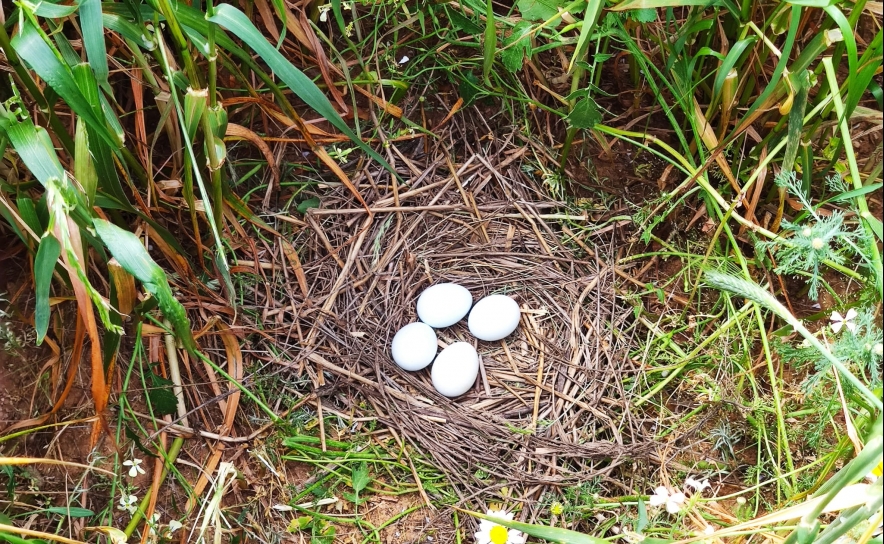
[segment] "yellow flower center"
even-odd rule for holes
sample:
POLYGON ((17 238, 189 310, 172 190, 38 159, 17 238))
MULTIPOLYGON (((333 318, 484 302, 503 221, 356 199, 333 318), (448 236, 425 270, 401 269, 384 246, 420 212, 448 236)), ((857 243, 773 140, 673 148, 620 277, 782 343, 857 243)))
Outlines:
POLYGON ((498 525, 492 528, 490 532, 490 539, 492 544, 506 544, 508 539, 508 532, 506 528, 502 526, 498 525))

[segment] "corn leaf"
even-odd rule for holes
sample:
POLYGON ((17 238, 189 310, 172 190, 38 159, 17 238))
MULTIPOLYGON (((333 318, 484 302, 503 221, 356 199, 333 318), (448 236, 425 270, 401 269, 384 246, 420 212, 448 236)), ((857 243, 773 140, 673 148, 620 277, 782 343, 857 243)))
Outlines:
POLYGON ((64 170, 59 161, 51 140, 45 129, 35 126, 28 117, 9 125, 7 129, 7 136, 24 164, 41 184, 46 186, 50 179, 62 180, 65 176, 64 170))
POLYGON ((107 8, 105 5, 105 11, 102 15, 102 24, 107 29, 116 32, 125 38, 132 41, 143 49, 152 51, 155 46, 151 38, 147 34, 147 30, 138 26, 118 14, 106 12, 107 8))
POLYGON ((67 17, 76 12, 79 7, 77 2, 75 2, 71 5, 66 5, 45 1, 41 1, 34 8, 34 14, 44 18, 54 19, 67 17))
POLYGON ((81 0, 79 21, 81 26, 83 43, 89 63, 99 86, 103 87, 107 92, 111 92, 107 80, 109 71, 107 62, 102 13, 101 0, 81 0))
POLYGON ((28 19, 22 22, 20 32, 11 41, 14 48, 21 57, 71 108, 77 115, 81 116, 96 133, 100 137, 113 149, 118 148, 120 144, 108 129, 103 119, 97 117, 93 111, 92 107, 77 85, 70 70, 62 63, 43 39, 40 33, 28 19))
POLYGON ((96 232, 115 258, 123 268, 142 283, 147 291, 155 297, 163 314, 172 324, 178 339, 191 354, 196 352, 195 346, 185 309, 173 295, 165 273, 152 259, 140 241, 134 234, 100 218, 96 218, 93 222, 96 232))
POLYGON ((40 346, 48 329, 50 312, 49 293, 52 277, 56 263, 61 253, 61 246, 54 236, 47 234, 40 242, 34 263, 35 293, 36 298, 35 315, 36 343, 40 346))
POLYGON ((230 4, 221 4, 216 7, 215 15, 207 19, 211 22, 218 24, 227 29, 251 47, 289 88, 308 105, 348 137, 369 156, 383 166, 395 176, 395 172, 385 159, 362 141, 348 126, 314 82, 283 57, 240 10, 230 4))

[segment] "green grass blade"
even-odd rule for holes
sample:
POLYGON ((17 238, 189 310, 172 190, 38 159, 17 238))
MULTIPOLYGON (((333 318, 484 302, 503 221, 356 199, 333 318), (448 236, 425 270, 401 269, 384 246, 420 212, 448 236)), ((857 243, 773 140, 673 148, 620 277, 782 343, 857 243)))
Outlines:
POLYGON ((45 129, 35 126, 28 117, 8 126, 6 133, 10 141, 24 164, 41 184, 46 186, 50 179, 62 180, 65 176, 64 170, 61 165, 56 154, 52 141, 45 129))
POLYGON ((494 16, 492 0, 487 0, 486 5, 486 24, 484 33, 483 54, 483 79, 486 85, 492 86, 489 78, 493 65, 496 52, 497 40, 496 20, 494 16))
POLYGON ((754 36, 750 36, 735 43, 728 52, 719 69, 714 82, 712 96, 717 97, 719 96, 727 75, 736 64, 746 49, 748 47, 756 42, 758 38, 754 36))
POLYGON ((609 544, 607 540, 602 539, 578 532, 566 529, 518 522, 487 515, 477 512, 466 511, 466 513, 481 519, 490 521, 508 528, 523 532, 528 535, 563 544, 609 544))
POLYGON ((56 263, 61 253, 61 246, 54 236, 48 234, 41 239, 35 259, 34 266, 35 288, 35 319, 36 341, 37 345, 41 344, 48 329, 50 312, 49 293, 52 278, 56 263))
POLYGON ((250 46, 291 90, 308 105, 348 137, 369 156, 383 166, 395 176, 395 172, 385 159, 363 142, 348 126, 314 82, 294 66, 270 44, 251 22, 240 10, 229 4, 222 4, 217 6, 215 15, 207 20, 223 26, 250 46))
POLYGON ((875 37, 865 51, 859 61, 859 70, 852 85, 848 86, 848 94, 845 106, 845 114, 849 119, 856 108, 863 94, 868 88, 882 62, 882 55, 884 55, 884 30, 879 30, 875 37))
POLYGON ((79 6, 75 3, 72 5, 66 5, 48 2, 43 1, 37 4, 34 9, 34 14, 44 18, 57 19, 67 17, 76 12, 79 6))
POLYGON ((583 59, 589 44, 589 39, 597 25, 598 19, 604 7, 605 0, 590 0, 587 6, 584 19, 575 49, 569 64, 568 70, 569 74, 573 69, 576 62, 583 59))
POLYGON ((834 5, 830 5, 823 8, 826 12, 835 22, 841 31, 844 44, 847 50, 848 64, 848 70, 846 82, 847 88, 850 89, 858 74, 858 56, 856 40, 853 29, 847 19, 838 7, 834 5))
POLYGON ((102 219, 96 218, 92 221, 96 231, 102 241, 124 269, 141 282, 147 290, 156 298, 160 309, 173 326, 177 337, 189 352, 195 352, 195 346, 185 309, 171 292, 165 272, 152 259, 138 238, 132 233, 102 219))
POLYGON ((111 92, 107 81, 109 72, 104 37, 104 32, 102 16, 101 0, 81 0, 80 7, 80 16, 79 20, 82 33, 82 38, 87 58, 91 67, 98 85, 104 88, 107 92, 111 92))
POLYGON ((77 115, 81 116, 112 149, 119 147, 120 143, 116 140, 105 124, 103 119, 96 117, 91 105, 83 95, 76 83, 69 69, 61 62, 30 21, 24 20, 21 26, 21 31, 11 41, 13 46, 19 55, 71 108, 77 115))
POLYGON ((116 32, 125 38, 135 43, 140 47, 146 50, 154 50, 154 44, 151 38, 146 35, 146 30, 134 24, 120 15, 113 13, 104 12, 102 15, 102 24, 107 29, 116 32))
POLYGON ((787 143, 781 168, 786 172, 792 171, 799 149, 804 122, 804 118, 808 97, 808 91, 810 83, 807 71, 803 71, 796 74, 791 74, 788 76, 795 91, 794 97, 787 123, 787 143))
POLYGON ((94 167, 93 158, 88 146, 88 134, 86 126, 82 119, 78 119, 75 134, 74 176, 83 188, 85 194, 87 205, 91 206, 94 202, 98 184, 98 176, 94 167))

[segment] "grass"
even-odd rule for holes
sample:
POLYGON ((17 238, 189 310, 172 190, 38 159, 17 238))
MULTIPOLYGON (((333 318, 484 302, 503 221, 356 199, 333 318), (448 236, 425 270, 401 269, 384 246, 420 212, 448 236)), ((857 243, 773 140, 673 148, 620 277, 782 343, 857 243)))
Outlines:
MULTIPOLYGON (((511 528, 560 541, 708 538, 756 541, 769 535, 791 542, 880 541, 881 375, 881 133, 865 129, 881 115, 882 29, 869 2, 696 2, 635 0, 616 2, 339 2, 311 6, 302 14, 281 1, 218 5, 156 0, 139 4, 86 1, 74 5, 21 3, 5 9, 0 45, 5 54, 0 129, 3 176, 0 193, 4 248, 27 277, 24 288, 0 301, 0 348, 25 362, 34 343, 61 344, 71 363, 59 356, 44 375, 40 409, 5 429, 0 444, 19 444, 0 460, 10 492, 0 505, 0 541, 97 540, 81 523, 170 540, 173 519, 198 530, 193 538, 245 527, 256 506, 235 507, 220 498, 244 479, 216 448, 185 445, 195 435, 223 442, 236 424, 276 432, 248 464, 270 472, 285 491, 289 530, 319 542, 337 542, 345 533, 363 542, 381 542, 383 530, 431 506, 449 509, 437 530, 459 542, 472 537, 464 513, 496 501, 525 513, 511 528), (380 438, 370 424, 335 441, 327 432, 344 422, 299 407, 304 391, 322 386, 323 374, 291 384, 269 368, 305 342, 301 330, 277 337, 278 318, 246 303, 265 287, 277 301, 311 292, 303 276, 307 249, 290 243, 308 224, 307 209, 324 205, 332 187, 346 187, 355 208, 405 182, 397 142, 417 142, 414 153, 447 152, 439 135, 453 123, 468 125, 480 150, 501 126, 528 150, 520 164, 568 212, 595 214, 593 226, 571 219, 551 223, 578 255, 604 257, 623 281, 619 296, 634 308, 629 334, 641 334, 630 355, 644 370, 622 382, 631 417, 650 423, 660 468, 635 464, 611 474, 621 486, 595 479, 573 488, 544 490, 531 506, 497 491, 462 502, 455 479, 395 433, 380 438), (45 491, 18 466, 35 463, 24 444, 69 426, 88 425, 89 470, 69 464, 75 487, 26 507, 14 497, 30 483, 35 496, 45 491), (363 510, 368 500, 415 495, 421 499, 383 520, 363 510), (632 235, 611 239, 622 252, 595 252, 582 240, 598 240, 632 216, 632 235), (601 168, 629 160, 632 175, 652 182, 634 193, 601 168), (689 495, 677 514, 649 506, 656 487, 689 495), (64 408, 79 375, 88 375, 86 413, 64 408), (308 466, 316 482, 303 488, 285 489, 288 465, 308 466), (152 477, 129 476, 122 462, 137 459, 150 466, 152 477), (257 364, 248 350, 266 337, 278 338, 257 364), (688 476, 709 478, 711 491, 684 489, 688 476), (270 269, 239 269, 276 250, 270 269), (18 523, 25 513, 39 517, 41 532, 18 523), (265 280, 278 268, 296 288, 265 280), (870 495, 859 501, 857 485, 871 474, 870 495), (848 321, 836 332, 830 319, 836 311, 848 321), (244 315, 254 326, 244 332, 236 323, 244 315), (841 518, 825 511, 835 497, 841 518), (371 164, 370 183, 357 175, 371 164), (581 174, 590 162, 596 177, 581 174)), ((389 215, 375 241, 375 257, 395 224, 389 215)), ((508 486, 485 473, 489 486, 508 486)))

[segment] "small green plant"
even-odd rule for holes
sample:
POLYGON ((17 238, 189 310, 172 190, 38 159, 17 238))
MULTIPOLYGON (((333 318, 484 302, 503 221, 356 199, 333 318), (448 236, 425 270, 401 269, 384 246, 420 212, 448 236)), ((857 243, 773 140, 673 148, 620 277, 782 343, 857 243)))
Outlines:
MULTIPOLYGON (((863 230, 846 225, 844 214, 837 210, 828 215, 821 215, 815 206, 809 201, 795 172, 780 172, 775 179, 776 184, 798 199, 806 212, 804 220, 793 222, 782 220, 782 226, 790 235, 786 244, 780 239, 758 241, 757 246, 762 251, 771 251, 776 261, 775 273, 786 275, 804 274, 808 276, 809 296, 816 301, 818 297, 820 284, 822 280, 822 264, 827 261, 839 264, 845 263, 849 257, 859 256, 866 264, 871 264, 871 257, 865 249, 871 241, 865 239, 863 230)), ((829 186, 839 186, 840 178, 829 179, 829 186)))

